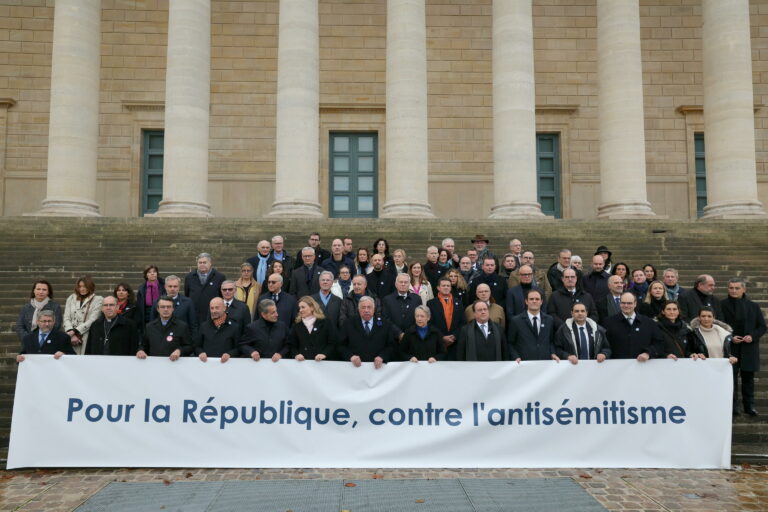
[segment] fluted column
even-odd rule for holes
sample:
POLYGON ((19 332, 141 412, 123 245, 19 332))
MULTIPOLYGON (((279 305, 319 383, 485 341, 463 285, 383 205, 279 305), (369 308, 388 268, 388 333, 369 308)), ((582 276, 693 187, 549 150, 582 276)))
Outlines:
POLYGON ((295 0, 279 0, 279 23, 276 132, 276 171, 275 198, 270 215, 289 217, 322 217, 319 200, 319 25, 317 1, 295 0))
POLYGON ((530 0, 493 0, 493 116, 494 192, 494 205, 491 209, 491 218, 542 217, 541 207, 537 200, 535 91, 532 7, 530 0))
POLYGON ((704 117, 705 126, 707 205, 704 209, 704 218, 738 218, 766 215, 762 203, 758 200, 755 155, 754 115, 749 8, 749 0, 702 0, 703 18, 704 117))
POLYGON ((428 198, 428 149, 427 94, 426 21, 424 0, 388 0, 387 7, 386 92, 386 201, 383 207, 382 217, 433 217, 428 198))
POLYGON ((97 156, 99 124, 101 9, 101 0, 57 0, 55 4, 52 57, 47 182, 46 197, 42 203, 42 209, 36 214, 58 216, 99 216, 99 207, 96 201, 97 156))
POLYGON ((638 0, 597 0, 598 99, 599 107, 600 168, 601 184, 601 203, 598 208, 598 217, 603 218, 633 218, 654 216, 647 198, 642 75, 639 8, 638 0))
POLYGON ((207 194, 208 187, 210 82, 210 31, 211 13, 210 0, 169 0, 168 40, 166 78, 163 190, 163 198, 155 215, 173 217, 211 217, 207 194))

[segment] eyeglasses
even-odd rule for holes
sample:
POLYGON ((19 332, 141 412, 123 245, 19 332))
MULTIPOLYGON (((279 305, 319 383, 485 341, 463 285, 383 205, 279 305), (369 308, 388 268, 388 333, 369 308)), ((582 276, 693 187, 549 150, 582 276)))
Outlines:
POLYGON ((279 281, 273 280, 268 280, 267 283, 270 284, 275 284, 279 283, 279 281))
POLYGON ((523 277, 532 276, 533 276, 533 273, 520 273, 519 276, 523 277))
POLYGON ((233 291, 236 289, 234 288, 221 288, 221 291, 233 291))

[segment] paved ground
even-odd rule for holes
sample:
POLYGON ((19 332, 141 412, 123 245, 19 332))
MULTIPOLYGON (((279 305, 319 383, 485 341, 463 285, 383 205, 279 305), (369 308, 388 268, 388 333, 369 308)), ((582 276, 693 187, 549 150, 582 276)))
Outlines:
MULTIPOLYGON (((432 469, 206 469, 106 469, 27 470, 0 472, 0 511, 72 511, 111 482, 154 482, 172 486, 176 482, 316 479, 321 480, 430 479, 513 478, 568 478, 576 482, 608 510, 694 510, 698 512, 715 512, 745 510, 768 511, 768 466, 743 465, 727 470, 647 470, 588 469, 533 470, 515 469, 462 469, 458 470, 432 469)), ((568 503, 563 503, 563 511, 568 510, 568 503)))

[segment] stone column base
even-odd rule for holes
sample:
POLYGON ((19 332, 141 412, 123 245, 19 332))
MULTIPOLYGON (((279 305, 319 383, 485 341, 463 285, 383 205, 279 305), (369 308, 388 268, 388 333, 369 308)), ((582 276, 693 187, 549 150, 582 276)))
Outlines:
POLYGON ((494 219, 509 219, 532 218, 542 219, 551 218, 543 214, 539 203, 529 202, 508 202, 510 203, 499 204, 492 207, 489 218, 494 219))
POLYGON ((717 219, 731 219, 758 218, 762 218, 766 217, 766 212, 761 202, 757 201, 750 201, 737 201, 723 202, 716 204, 705 206, 702 220, 717 219))
POLYGON ((301 201, 296 200, 292 201, 277 201, 273 203, 272 208, 267 216, 272 217, 301 218, 307 217, 314 218, 322 218, 323 214, 319 203, 311 201, 301 201))
POLYGON ((158 211, 151 215, 158 217, 185 217, 208 218, 213 216, 210 210, 210 206, 206 203, 202 203, 194 202, 165 200, 160 202, 158 211))
POLYGON ((428 203, 410 202, 389 202, 383 206, 381 218, 434 218, 435 216, 432 211, 431 207, 428 203))
POLYGON ((657 216, 652 210, 649 202, 645 201, 629 201, 625 202, 618 202, 604 203, 598 206, 598 219, 626 219, 649 218, 656 218, 657 216))
POLYGON ((99 210, 99 205, 95 203, 85 200, 75 200, 50 198, 42 201, 42 207, 39 211, 25 215, 36 216, 75 217, 97 217, 101 216, 99 210))

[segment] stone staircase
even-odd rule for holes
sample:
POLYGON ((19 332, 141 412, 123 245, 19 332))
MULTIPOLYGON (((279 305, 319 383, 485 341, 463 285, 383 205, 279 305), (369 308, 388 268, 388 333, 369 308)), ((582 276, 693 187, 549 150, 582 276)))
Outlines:
MULTIPOLYGON (((240 263, 254 254, 257 241, 281 233, 286 239, 286 250, 293 254, 306 244, 308 232, 317 231, 322 235, 322 247, 329 247, 333 237, 352 236, 355 247, 370 246, 377 237, 387 238, 391 248, 405 248, 410 260, 423 261, 426 247, 451 235, 463 253, 474 234, 484 234, 491 239, 491 249, 499 256, 506 252, 510 237, 520 238, 525 248, 535 251, 538 267, 549 267, 560 248, 568 247, 588 264, 596 246, 606 244, 613 252, 615 262, 624 261, 633 269, 651 262, 660 271, 670 266, 679 269, 682 285, 688 288, 696 275, 705 272, 712 274, 717 282, 716 296, 725 297, 725 281, 734 275, 747 279, 749 296, 768 312, 768 269, 765 254, 768 249, 768 221, 728 221, 688 222, 667 220, 639 221, 541 221, 533 222, 501 221, 332 219, 305 221, 262 219, 58 219, 25 217, 21 218, 0 218, 0 377, 0 458, 6 458, 16 373, 15 356, 19 349, 14 327, 18 312, 27 299, 33 280, 43 277, 52 283, 56 301, 63 305, 78 276, 87 273, 94 277, 99 295, 109 293, 118 281, 126 280, 136 286, 142 282, 142 268, 151 262, 159 267, 163 276, 173 273, 182 276, 194 267, 197 253, 211 252, 217 269, 236 278, 240 263)), ((768 351, 764 345, 761 356, 763 369, 758 375, 756 408, 764 414, 756 419, 741 416, 733 422, 733 452, 735 461, 768 461, 768 351)))

